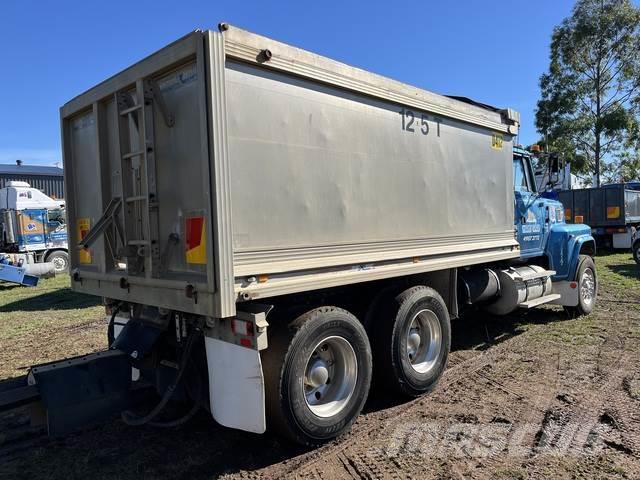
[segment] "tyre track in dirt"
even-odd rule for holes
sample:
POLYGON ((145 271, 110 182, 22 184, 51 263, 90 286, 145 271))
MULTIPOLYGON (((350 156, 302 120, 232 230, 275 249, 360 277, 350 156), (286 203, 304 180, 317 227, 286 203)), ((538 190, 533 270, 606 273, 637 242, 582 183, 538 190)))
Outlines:
MULTIPOLYGON (((625 353, 625 339, 617 334, 608 336, 599 348, 598 355, 598 371, 600 375, 600 387, 584 392, 580 399, 567 407, 558 403, 549 410, 548 414, 557 423, 564 426, 573 424, 576 431, 565 448, 578 455, 584 454, 584 449, 590 447, 598 438, 593 435, 600 436, 605 445, 636 457, 640 457, 640 438, 638 432, 640 425, 640 418, 638 418, 638 402, 628 396, 624 389, 624 379, 634 367, 625 353), (621 443, 606 439, 612 432, 620 435, 621 443), (601 432, 603 426, 611 432, 601 432)), ((620 331, 624 323, 617 322, 615 330, 620 331)), ((551 447, 555 441, 551 439, 551 447)))
MULTIPOLYGON (((624 352, 625 339, 621 333, 629 321, 638 322, 638 315, 634 314, 629 318, 612 318, 603 342, 593 351, 600 360, 597 379, 598 388, 586 396, 584 385, 580 388, 580 396, 570 404, 558 400, 560 359, 565 353, 554 343, 546 344, 546 350, 537 354, 531 346, 532 338, 528 331, 522 333, 504 332, 504 328, 498 326, 496 335, 490 336, 488 330, 485 344, 467 344, 461 349, 452 351, 446 372, 433 393, 402 404, 380 409, 376 405, 359 419, 352 432, 340 440, 301 455, 272 463, 258 470, 241 470, 229 476, 247 478, 270 478, 291 477, 311 479, 368 478, 402 478, 432 471, 431 476, 462 478, 470 472, 474 461, 456 460, 439 461, 418 455, 388 455, 384 448, 375 448, 388 444, 388 439, 399 424, 424 420, 425 414, 442 408, 443 412, 435 417, 437 421, 466 423, 475 421, 457 418, 456 409, 465 408, 470 412, 475 398, 486 399, 490 402, 484 411, 504 417, 498 421, 508 420, 512 428, 522 424, 537 425, 542 432, 549 411, 562 422, 592 422, 597 427, 601 424, 600 419, 605 413, 623 440, 613 439, 606 448, 620 449, 638 457, 639 408, 640 402, 621 386, 630 372, 639 373, 628 350, 624 352), (530 364, 531 383, 522 379, 522 373, 507 375, 514 361, 530 364), (447 403, 446 399, 457 396, 462 400, 458 408, 457 400, 447 403)), ((8 418, 3 414, 0 418, 0 462, 22 455, 32 446, 48 440, 17 417, 8 418), (11 434, 16 441, 8 441, 11 434)), ((480 476, 509 464, 509 460, 499 454, 481 460, 482 468, 480 476)), ((520 442, 525 446, 535 447, 540 440, 534 431, 520 442)), ((482 323, 475 330, 486 328, 482 323)))
MULTIPOLYGON (((258 472, 256 477, 337 478, 398 478, 424 469, 424 458, 413 459, 408 456, 389 457, 383 450, 369 447, 412 415, 439 396, 446 396, 448 389, 454 384, 467 385, 483 398, 491 398, 498 391, 512 398, 511 426, 538 426, 536 430, 525 430, 526 434, 518 444, 531 450, 533 456, 543 452, 540 448, 540 437, 544 433, 550 412, 554 412, 558 404, 561 350, 547 352, 535 361, 540 365, 535 384, 529 388, 516 382, 506 384, 492 374, 491 364, 503 353, 516 351, 528 341, 527 335, 521 335, 498 344, 481 353, 463 351, 452 354, 452 364, 436 389, 430 396, 413 400, 401 406, 393 407, 382 413, 368 417, 341 441, 335 442, 309 454, 305 454, 282 467, 275 465, 258 472), (337 463, 342 466, 342 472, 336 472, 334 468, 337 463)), ((585 425, 585 433, 574 438, 570 447, 575 451, 581 451, 608 404, 615 405, 614 414, 619 429, 625 440, 622 449, 638 454, 638 430, 635 400, 628 395, 621 401, 620 396, 622 380, 628 373, 629 361, 624 356, 624 341, 616 332, 607 336, 598 349, 601 387, 580 399, 565 415, 567 420, 585 425)), ((499 467, 504 458, 497 454, 481 460, 483 467, 491 470, 499 467)), ((454 465, 447 474, 463 477, 454 465)), ((620 331, 617 325, 609 330, 620 331)))
POLYGON ((279 478, 284 477, 307 478, 338 478, 334 469, 327 471, 326 465, 343 465, 343 474, 347 474, 345 478, 400 478, 397 471, 402 471, 397 459, 391 459, 382 451, 369 451, 369 442, 363 440, 365 437, 372 440, 391 430, 395 422, 400 421, 415 410, 422 408, 435 395, 444 395, 451 386, 468 379, 476 382, 475 374, 493 364, 498 356, 504 352, 518 347, 527 341, 521 335, 515 336, 502 333, 491 340, 501 342, 479 353, 473 350, 466 350, 451 353, 450 364, 435 390, 428 397, 419 397, 400 405, 366 415, 357 422, 351 432, 341 439, 316 449, 280 465, 274 465, 253 473, 250 478, 279 478), (368 446, 363 453, 362 444, 368 446))
POLYGON ((41 427, 32 426, 27 412, 23 409, 18 409, 4 414, 0 417, 0 461, 8 461, 34 447, 48 442, 45 429, 41 427))

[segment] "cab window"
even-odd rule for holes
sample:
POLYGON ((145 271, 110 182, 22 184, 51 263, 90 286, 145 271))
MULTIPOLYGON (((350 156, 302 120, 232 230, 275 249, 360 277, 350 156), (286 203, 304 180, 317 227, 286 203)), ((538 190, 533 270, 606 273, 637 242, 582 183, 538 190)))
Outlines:
POLYGON ((529 184, 528 178, 527 171, 525 167, 521 158, 515 158, 513 161, 513 166, 514 188, 517 191, 531 191, 529 184))
POLYGON ((57 208, 59 209, 54 209, 48 210, 48 221, 51 222, 56 222, 62 225, 66 223, 65 213, 65 209, 61 208, 57 208))

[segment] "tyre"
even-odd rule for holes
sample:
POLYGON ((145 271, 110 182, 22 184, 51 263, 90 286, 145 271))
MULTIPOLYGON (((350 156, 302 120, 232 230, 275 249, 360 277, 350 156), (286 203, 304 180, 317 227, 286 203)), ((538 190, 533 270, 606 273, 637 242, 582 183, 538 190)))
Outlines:
POLYGON ((305 313, 288 325, 274 328, 269 347, 262 352, 267 420, 268 428, 299 444, 310 446, 318 445, 335 438, 348 431, 361 411, 368 396, 372 373, 371 349, 363 326, 351 313, 336 307, 320 307, 305 313))
POLYGON ((54 265, 54 269, 56 273, 62 273, 68 271, 69 267, 69 256, 67 252, 61 250, 57 250, 48 254, 46 258, 46 262, 52 262, 54 265))
POLYGON ((374 325, 374 371, 376 375, 376 385, 384 389, 390 388, 405 396, 415 397, 431 391, 437 383, 445 369, 451 343, 451 331, 449 314, 443 299, 434 289, 424 286, 415 286, 390 299, 387 308, 382 310, 374 325))
POLYGON ((580 255, 575 280, 578 284, 578 305, 571 307, 565 307, 565 309, 572 318, 589 314, 595 308, 598 287, 597 283, 596 268, 593 260, 590 256, 580 255))
POLYGON ((640 264, 640 240, 638 240, 633 244, 632 249, 633 257, 635 261, 639 266, 640 264))

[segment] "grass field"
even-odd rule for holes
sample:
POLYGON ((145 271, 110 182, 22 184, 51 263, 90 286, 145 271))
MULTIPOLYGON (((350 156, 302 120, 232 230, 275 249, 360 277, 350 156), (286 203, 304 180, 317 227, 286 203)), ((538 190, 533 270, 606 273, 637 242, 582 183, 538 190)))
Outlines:
POLYGON ((104 313, 100 298, 75 293, 70 288, 70 280, 68 276, 62 275, 52 279, 42 279, 37 287, 25 287, 6 284, 0 284, 0 379, 12 377, 24 374, 29 366, 70 356, 78 355, 104 348, 106 344, 104 313))

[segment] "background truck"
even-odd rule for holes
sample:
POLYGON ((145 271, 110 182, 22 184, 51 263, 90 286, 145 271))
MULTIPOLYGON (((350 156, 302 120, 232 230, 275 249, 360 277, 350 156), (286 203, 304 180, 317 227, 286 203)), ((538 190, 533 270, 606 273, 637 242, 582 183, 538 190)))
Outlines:
POLYGON ((258 433, 272 429, 299 443, 316 445, 348 430, 366 402, 373 376, 381 387, 410 397, 431 391, 445 369, 451 338, 450 320, 480 307, 498 315, 547 303, 563 305, 573 314, 589 314, 596 302, 595 244, 588 225, 566 225, 562 205, 537 194, 528 152, 512 148, 519 122, 518 113, 436 95, 221 23, 219 32, 195 31, 68 102, 61 110, 68 216, 75 237, 70 244, 72 289, 104 297, 109 317, 109 351, 31 368, 20 398, 36 398, 46 408, 49 432, 61 433, 88 421, 119 411, 127 424, 177 425, 204 407, 221 425, 258 433), (131 410, 131 391, 154 390, 158 405, 143 413, 131 410), (181 418, 160 419, 170 399, 191 405, 181 418))
POLYGON ((535 177, 538 189, 546 197, 559 199, 565 205, 565 220, 569 223, 586 223, 590 225, 597 244, 605 248, 624 249, 631 249, 636 262, 640 264, 640 238, 637 231, 640 226, 640 183, 636 182, 609 184, 596 188, 589 188, 571 172, 570 162, 565 162, 560 156, 553 153, 542 153, 538 145, 531 146, 536 156, 535 177))
POLYGON ((632 250, 636 262, 640 263, 640 244, 637 240, 636 232, 640 227, 640 189, 632 189, 626 184, 613 184, 595 188, 564 190, 558 192, 560 201, 564 204, 566 220, 570 223, 586 223, 590 225, 594 236, 598 244, 608 248, 632 250))
POLYGON ((9 259, 14 263, 20 261, 27 264, 51 263, 56 272, 66 272, 69 266, 68 243, 64 201, 52 199, 39 190, 22 181, 8 181, 6 186, 0 189, 0 255, 9 259))

